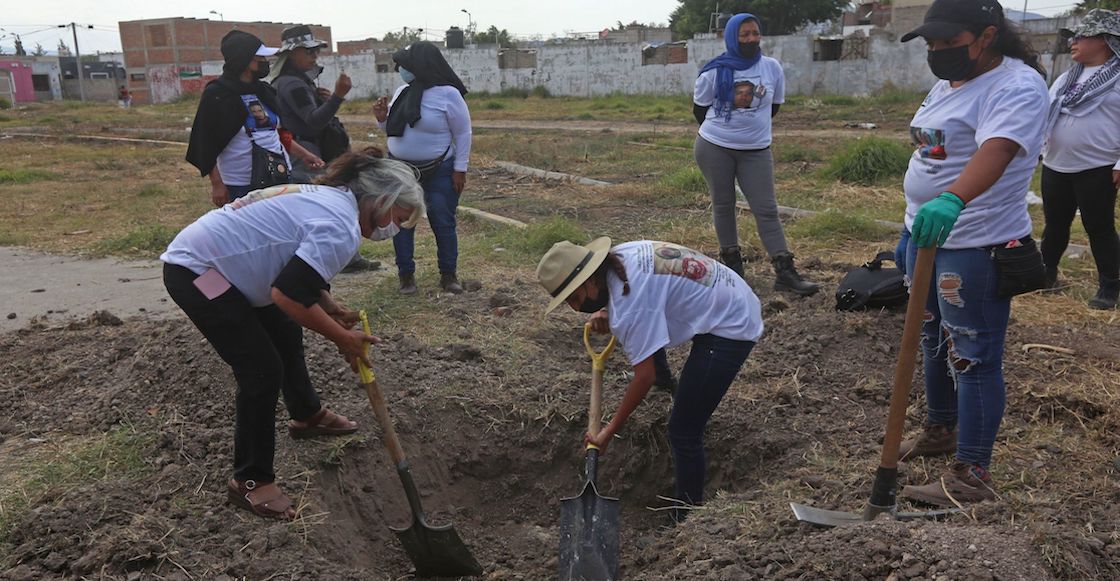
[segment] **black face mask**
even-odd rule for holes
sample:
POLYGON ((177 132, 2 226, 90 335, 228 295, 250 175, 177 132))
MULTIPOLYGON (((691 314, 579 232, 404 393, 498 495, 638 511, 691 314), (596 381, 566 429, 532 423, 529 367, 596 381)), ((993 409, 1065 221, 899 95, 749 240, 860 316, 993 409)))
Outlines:
POLYGON ((760 49, 760 42, 749 42, 747 43, 739 43, 739 53, 745 58, 752 58, 756 56, 760 49))
POLYGON ((976 66, 978 61, 969 58, 969 45, 962 46, 927 52, 927 60, 932 73, 938 78, 949 81, 960 81, 966 79, 976 66))
POLYGON ((600 311, 608 305, 609 299, 609 294, 605 289, 600 289, 598 296, 593 299, 590 295, 586 296, 582 303, 578 306, 577 310, 584 313, 594 313, 600 311))
POLYGON ((257 79, 262 79, 268 76, 270 72, 270 64, 267 60, 262 62, 258 62, 258 68, 254 75, 257 79))

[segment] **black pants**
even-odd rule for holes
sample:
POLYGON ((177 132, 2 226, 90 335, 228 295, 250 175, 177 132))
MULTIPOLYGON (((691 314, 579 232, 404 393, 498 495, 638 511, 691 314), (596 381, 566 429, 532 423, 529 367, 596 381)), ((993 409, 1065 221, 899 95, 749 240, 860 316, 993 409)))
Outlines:
POLYGON ((302 328, 274 305, 254 308, 236 286, 210 301, 192 284, 197 275, 185 267, 164 264, 164 283, 169 294, 202 333, 222 359, 231 366, 237 383, 234 458, 234 477, 239 480, 253 480, 261 484, 275 481, 273 466, 275 446, 275 409, 279 393, 283 393, 285 404, 292 418, 303 422, 322 407, 309 377, 305 359, 302 328))
POLYGON ((1063 173, 1052 170, 1044 166, 1042 176, 1042 194, 1044 205, 1045 224, 1041 246, 1041 250, 1046 267, 1054 272, 1069 242, 1070 230, 1076 211, 1080 209, 1082 222, 1089 237, 1090 245, 1101 280, 1116 280, 1120 275, 1120 243, 1115 226, 1115 208, 1117 197, 1117 189, 1112 180, 1112 167, 1108 166, 1075 173, 1063 173))

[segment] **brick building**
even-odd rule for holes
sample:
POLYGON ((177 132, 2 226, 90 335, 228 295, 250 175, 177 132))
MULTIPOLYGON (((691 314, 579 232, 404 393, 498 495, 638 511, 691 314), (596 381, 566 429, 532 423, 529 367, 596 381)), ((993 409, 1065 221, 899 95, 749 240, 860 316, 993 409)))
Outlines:
MULTIPOLYGON (((259 36, 268 46, 279 46, 282 30, 295 25, 291 23, 216 21, 204 19, 174 17, 167 18, 118 22, 129 89, 138 103, 173 101, 185 93, 200 93, 206 82, 217 76, 221 71, 203 70, 202 63, 206 61, 221 61, 220 39, 234 28, 259 36)), ((331 27, 310 25, 315 37, 326 41, 328 45, 323 52, 329 54, 331 46, 331 27)))

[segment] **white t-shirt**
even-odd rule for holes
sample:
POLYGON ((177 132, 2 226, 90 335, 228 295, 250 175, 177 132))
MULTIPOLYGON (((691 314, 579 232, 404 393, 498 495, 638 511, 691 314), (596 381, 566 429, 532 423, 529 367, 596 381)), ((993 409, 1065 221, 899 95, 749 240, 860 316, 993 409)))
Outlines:
POLYGON ((247 116, 243 126, 218 155, 217 164, 224 185, 245 186, 250 184, 252 169, 252 150, 251 143, 255 142, 259 146, 272 152, 284 155, 290 169, 290 160, 279 138, 278 128, 280 127, 279 117, 253 94, 241 95, 246 108, 247 116))
POLYGON ((608 311, 611 331, 618 339, 632 365, 636 365, 664 347, 674 347, 692 339, 695 335, 708 333, 727 339, 757 342, 763 331, 760 302, 747 283, 729 268, 694 250, 674 244, 645 240, 617 245, 610 250, 619 255, 625 267, 630 285, 630 294, 623 296, 623 282, 613 274, 608 275, 609 295, 608 311))
POLYGON ((769 147, 772 141, 771 127, 772 105, 784 103, 784 75, 780 62, 764 55, 754 67, 741 71, 734 71, 733 76, 736 86, 748 83, 746 90, 753 91, 753 96, 747 107, 732 109, 729 120, 723 115, 717 115, 715 106, 718 69, 707 70, 696 78, 694 89, 694 103, 703 107, 711 107, 699 129, 700 136, 711 143, 722 147, 739 150, 757 150, 769 147))
POLYGON ((348 263, 358 249, 361 238, 356 200, 348 189, 325 186, 288 184, 262 189, 207 213, 179 233, 159 259, 165 262, 185 267, 200 275, 213 267, 245 295, 254 308, 271 304, 270 290, 278 275, 294 256, 301 258, 328 282, 348 263))
MULTIPOLYGON (((1051 133, 1048 137, 1043 152, 1045 166, 1055 171, 1066 173, 1074 173, 1107 166, 1120 170, 1120 82, 1117 82, 1110 92, 1074 110, 1063 109, 1051 133)), ((1051 102, 1060 98, 1057 94, 1064 85, 1069 75, 1068 71, 1057 78, 1050 89, 1051 102)), ((1101 66, 1086 67, 1078 79, 1077 84, 1086 82, 1101 66)))
POLYGON ((1040 74, 1018 59, 1004 57, 1003 62, 994 69, 953 89, 944 79, 934 85, 912 120, 910 131, 916 149, 911 158, 904 183, 907 204, 905 225, 909 229, 919 208, 948 189, 985 141, 994 138, 1007 138, 1017 143, 1021 148, 996 183, 964 208, 943 248, 950 249, 974 248, 1004 243, 1028 235, 1032 229, 1025 196, 1040 153, 1048 102, 1045 84, 1040 74))
MULTIPOLYGON (((467 172, 472 142, 472 132, 469 110, 463 97, 455 87, 447 85, 428 87, 424 92, 421 101, 421 117, 414 126, 406 126, 402 137, 387 137, 387 147, 392 156, 413 163, 427 162, 439 158, 446 151, 448 157, 455 156, 454 171, 467 172)), ((395 92, 389 105, 391 109, 397 98, 407 85, 401 85, 395 92)), ((378 122, 379 127, 385 129, 385 123, 378 122)))

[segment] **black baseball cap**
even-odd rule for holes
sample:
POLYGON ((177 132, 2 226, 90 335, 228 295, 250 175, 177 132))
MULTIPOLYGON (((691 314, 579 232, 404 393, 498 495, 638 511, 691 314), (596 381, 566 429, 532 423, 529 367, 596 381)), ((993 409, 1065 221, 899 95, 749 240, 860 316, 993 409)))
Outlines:
POLYGON ((990 26, 999 26, 1004 17, 1003 9, 997 0, 935 0, 926 13, 923 24, 901 37, 901 42, 907 42, 920 36, 926 39, 942 40, 952 38, 961 32, 977 25, 990 26))

